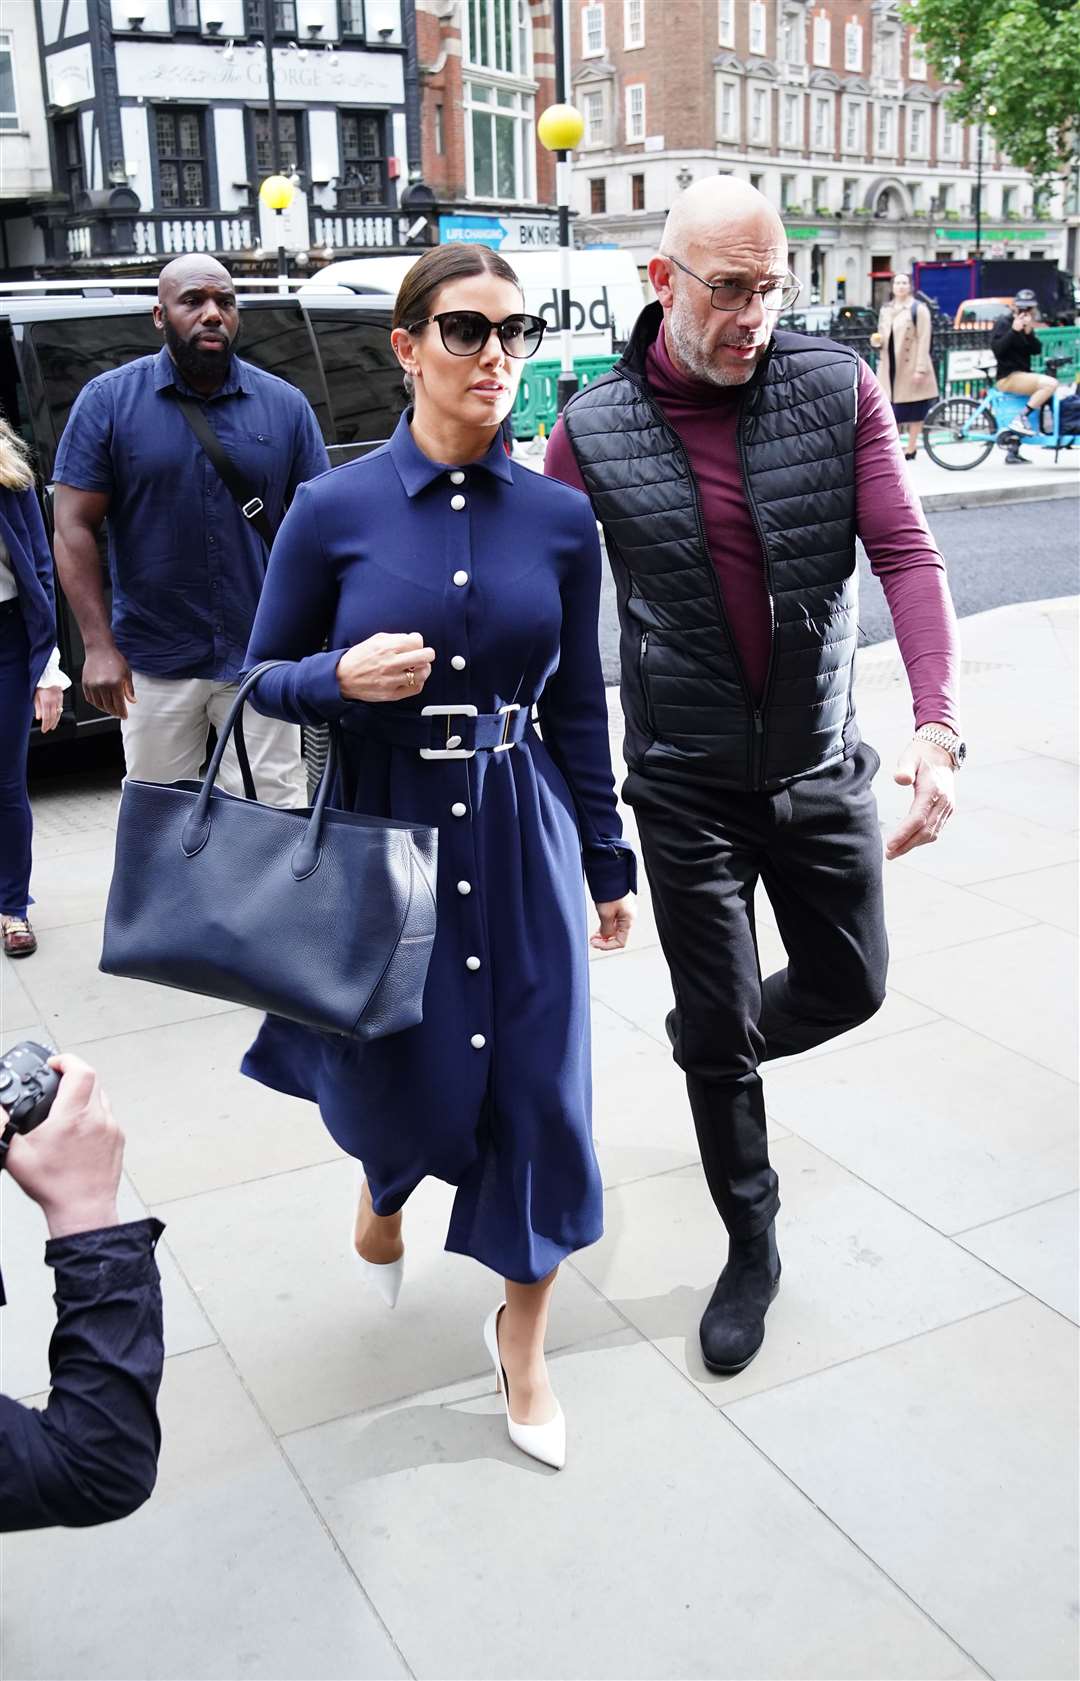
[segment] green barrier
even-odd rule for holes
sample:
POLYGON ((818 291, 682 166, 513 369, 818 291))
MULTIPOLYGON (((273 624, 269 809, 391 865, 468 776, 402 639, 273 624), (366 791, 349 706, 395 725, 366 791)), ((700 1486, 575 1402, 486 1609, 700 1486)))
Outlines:
POLYGON ((1080 357, 1080 326, 1048 327, 1036 325, 1036 330, 1042 349, 1040 356, 1032 359, 1032 371, 1042 372, 1047 359, 1068 358, 1067 365, 1058 368, 1057 379, 1064 381, 1076 380, 1080 357))
MULTIPOLYGON (((536 436, 541 423, 549 436, 557 417, 558 379, 561 367, 558 361, 527 362, 523 373, 511 418, 515 440, 526 440, 536 436)), ((617 359, 613 356, 596 356, 574 359, 574 369, 580 389, 610 370, 617 359)))

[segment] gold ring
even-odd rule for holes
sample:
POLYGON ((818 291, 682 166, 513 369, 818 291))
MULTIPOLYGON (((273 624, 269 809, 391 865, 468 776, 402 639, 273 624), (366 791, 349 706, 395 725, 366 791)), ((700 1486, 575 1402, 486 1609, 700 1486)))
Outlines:
POLYGON ((416 680, 414 668, 407 668, 405 674, 406 680, 410 687, 414 685, 416 680))

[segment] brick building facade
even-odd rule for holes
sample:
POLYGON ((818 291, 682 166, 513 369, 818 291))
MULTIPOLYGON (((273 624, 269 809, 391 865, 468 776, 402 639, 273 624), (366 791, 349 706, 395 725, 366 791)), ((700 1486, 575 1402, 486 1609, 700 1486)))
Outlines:
POLYGON ((462 224, 500 221, 508 231, 500 243, 505 250, 536 248, 558 243, 551 209, 554 199, 554 163, 536 137, 536 118, 555 98, 551 0, 416 0, 416 25, 421 96, 423 177, 438 202, 441 222, 446 215, 462 224))
MULTIPOLYGON (((586 136, 575 157, 575 199, 581 239, 627 246, 643 264, 654 251, 665 214, 676 194, 703 174, 730 173, 754 182, 783 210, 804 300, 878 302, 890 273, 919 259, 969 256, 974 248, 978 134, 949 120, 940 86, 893 0, 570 0, 573 99, 586 118, 586 136)), ((1055 204, 1035 205, 1030 179, 997 153, 991 135, 984 133, 982 151, 983 254, 1063 257, 1065 232, 1055 204)))

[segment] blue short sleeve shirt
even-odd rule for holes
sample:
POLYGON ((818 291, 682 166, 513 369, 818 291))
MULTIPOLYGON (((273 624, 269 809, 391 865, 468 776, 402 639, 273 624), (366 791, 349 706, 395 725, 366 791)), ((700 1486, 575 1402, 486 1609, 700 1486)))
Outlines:
POLYGON ((266 549, 193 434, 175 398, 178 392, 196 397, 229 456, 260 497, 275 530, 299 485, 327 470, 329 462, 315 415, 303 394, 283 380, 233 356, 225 385, 208 400, 189 390, 166 347, 158 355, 138 359, 89 381, 73 406, 56 456, 56 482, 109 495, 107 534, 112 593, 112 626, 117 645, 134 670, 151 675, 233 681, 241 669, 266 570, 266 549))

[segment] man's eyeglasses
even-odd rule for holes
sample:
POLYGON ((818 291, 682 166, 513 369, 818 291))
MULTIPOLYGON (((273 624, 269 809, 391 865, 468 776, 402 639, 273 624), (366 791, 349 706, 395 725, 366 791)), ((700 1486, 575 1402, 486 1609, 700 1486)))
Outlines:
POLYGON ((785 310, 793 305, 801 290, 801 283, 790 273, 782 280, 772 281, 761 287, 747 288, 734 280, 726 279, 709 283, 671 255, 665 254, 665 259, 707 288, 711 294, 712 308, 732 312, 744 309, 755 294, 761 297, 764 307, 769 310, 785 310))
POLYGON ((438 324, 442 343, 447 351, 456 356, 470 356, 479 353, 487 343, 491 333, 495 331, 506 354, 515 359, 528 359, 539 349, 547 326, 543 318, 529 314, 513 314, 497 324, 481 313, 473 311, 447 311, 411 324, 407 330, 413 333, 430 322, 438 324))

